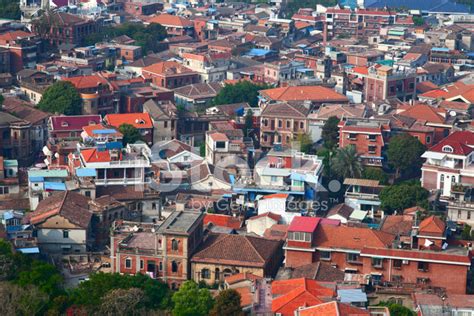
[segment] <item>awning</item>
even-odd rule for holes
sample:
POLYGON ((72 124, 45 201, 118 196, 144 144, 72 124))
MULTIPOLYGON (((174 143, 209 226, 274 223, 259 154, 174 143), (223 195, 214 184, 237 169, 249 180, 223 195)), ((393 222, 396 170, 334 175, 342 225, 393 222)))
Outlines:
POLYGON ((40 252, 38 247, 35 247, 31 248, 22 248, 16 249, 20 252, 24 254, 36 254, 40 252))
POLYGON ((421 157, 423 158, 432 159, 439 159, 439 160, 443 159, 446 155, 447 154, 436 152, 430 151, 426 151, 428 152, 423 153, 421 157))
POLYGON ((368 213, 367 211, 355 210, 351 213, 351 214, 349 218, 351 219, 360 220, 360 221, 364 220, 368 213))

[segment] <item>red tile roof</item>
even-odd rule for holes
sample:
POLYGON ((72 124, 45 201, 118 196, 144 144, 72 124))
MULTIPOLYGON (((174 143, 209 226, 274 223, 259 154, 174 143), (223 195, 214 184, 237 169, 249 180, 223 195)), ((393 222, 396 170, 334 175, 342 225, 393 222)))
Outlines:
POLYGON ((91 125, 91 123, 98 124, 102 121, 100 115, 79 115, 77 116, 53 116, 50 118, 51 126, 53 131, 81 131, 84 126, 91 125))
POLYGON ((289 226, 288 231, 293 232, 304 232, 313 233, 316 229, 321 219, 317 217, 309 217, 295 216, 289 226))
POLYGON ((396 236, 379 231, 366 228, 352 227, 342 226, 320 225, 316 231, 316 235, 314 243, 317 247, 324 248, 347 249, 359 250, 365 247, 388 247, 393 241, 396 236))
POLYGON ((267 97, 272 100, 279 101, 304 101, 308 100, 318 102, 347 102, 348 100, 346 96, 342 95, 331 89, 326 87, 320 86, 291 86, 287 87, 283 87, 261 90, 260 92, 263 96, 267 97))
POLYGON ((195 73, 190 69, 186 67, 185 67, 178 63, 173 61, 163 61, 165 62, 160 62, 144 67, 142 71, 146 73, 147 72, 158 75, 165 76, 170 76, 182 74, 191 74, 195 73))
POLYGON ((358 66, 352 68, 352 71, 359 74, 368 75, 368 67, 358 66))
POLYGON ((230 285, 236 283, 247 280, 255 280, 264 278, 262 277, 249 272, 243 272, 245 273, 240 273, 225 277, 225 282, 230 285))
POLYGON ((185 18, 179 16, 167 14, 160 14, 160 15, 153 17, 148 20, 149 23, 157 23, 162 25, 166 27, 166 26, 179 27, 192 27, 194 26, 193 22, 185 18))
POLYGON ((149 113, 125 113, 123 114, 107 114, 103 119, 110 125, 119 128, 123 124, 129 124, 133 126, 138 129, 149 129, 153 128, 153 122, 149 113))
POLYGON ((65 78, 61 79, 64 81, 67 81, 73 84, 76 88, 77 89, 85 89, 96 88, 100 85, 108 85, 108 81, 104 78, 98 75, 89 75, 85 76, 81 76, 65 78))
POLYGON ((278 222, 279 221, 282 219, 281 215, 272 213, 273 212, 268 212, 249 218, 249 220, 254 220, 265 217, 268 217, 278 222))
POLYGON ((449 264, 460 265, 470 265, 471 261, 466 251, 466 255, 442 252, 411 250, 380 248, 365 247, 361 251, 361 256, 392 258, 411 260, 416 261, 439 262, 448 262, 449 264))
POLYGON ((445 122, 446 110, 441 108, 437 109, 431 106, 424 104, 417 104, 410 107, 406 110, 400 113, 404 116, 407 116, 419 120, 421 120, 433 123, 439 123, 441 124, 445 122))
POLYGON ((271 194, 263 196, 262 199, 267 199, 276 198, 287 199, 289 195, 290 194, 278 193, 274 193, 276 194, 271 194))
POLYGON ((212 214, 206 213, 203 221, 204 225, 208 225, 210 223, 217 226, 226 227, 234 229, 238 229, 242 227, 242 222, 237 218, 232 216, 220 214, 212 214))
POLYGON ((430 151, 445 153, 443 150, 444 146, 449 146, 454 150, 448 154, 450 154, 466 156, 473 151, 474 141, 474 133, 470 131, 457 131, 449 135, 434 146, 430 148, 429 152, 430 151))
POLYGON ((446 225, 440 218, 433 215, 423 220, 419 225, 419 235, 437 236, 441 236, 445 234, 446 225))
POLYGON ((290 315, 294 315, 295 310, 303 306, 309 306, 323 303, 326 300, 330 299, 335 296, 334 290, 323 286, 318 281, 301 278, 302 279, 279 280, 272 281, 272 293, 274 297, 272 304, 272 312, 282 314, 283 316, 290 315))
POLYGON ((19 39, 26 38, 27 38, 37 35, 32 33, 31 33, 19 30, 20 31, 13 31, 0 34, 0 41, 4 41, 8 43, 11 42, 13 42, 19 39))
POLYGON ((89 148, 81 151, 81 155, 84 161, 89 163, 104 162, 109 162, 111 161, 111 157, 109 151, 110 150, 105 150, 101 151, 96 148, 89 148))
POLYGON ((370 312, 353 306, 335 301, 324 303, 317 305, 300 309, 298 316, 363 316, 370 315, 370 312))
POLYGON ((83 127, 83 131, 90 137, 95 137, 104 134, 99 134, 94 131, 103 130, 111 130, 116 131, 112 134, 106 134, 109 136, 117 137, 119 138, 123 136, 119 131, 112 127, 106 127, 102 125, 99 124, 95 125, 88 125, 83 127))

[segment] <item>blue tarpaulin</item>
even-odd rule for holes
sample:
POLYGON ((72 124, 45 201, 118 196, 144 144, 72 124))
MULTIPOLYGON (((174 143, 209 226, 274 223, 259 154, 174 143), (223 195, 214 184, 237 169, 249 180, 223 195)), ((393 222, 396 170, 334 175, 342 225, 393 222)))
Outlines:
POLYGON ((44 182, 45 190, 60 191, 66 191, 66 186, 64 183, 58 182, 44 182))
POLYGON ((96 177, 97 174, 95 169, 89 168, 78 168, 80 169, 76 169, 76 175, 80 177, 96 177))
POLYGON ((91 131, 95 134, 115 134, 117 131, 113 129, 99 129, 91 131))
POLYGON ((38 247, 34 247, 32 248, 24 248, 16 249, 19 251, 24 254, 35 254, 39 253, 39 249, 38 247))

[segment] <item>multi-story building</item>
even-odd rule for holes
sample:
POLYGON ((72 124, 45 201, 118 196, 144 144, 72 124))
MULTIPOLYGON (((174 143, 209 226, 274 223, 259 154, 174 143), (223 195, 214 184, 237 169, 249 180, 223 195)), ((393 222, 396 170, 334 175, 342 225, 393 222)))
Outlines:
POLYGON ((190 69, 198 73, 200 77, 200 82, 206 83, 221 82, 226 79, 226 73, 230 65, 230 61, 231 53, 183 53, 182 57, 184 58, 183 64, 190 69))
POLYGON ((294 61, 287 59, 283 59, 271 62, 266 62, 264 65, 264 72, 265 80, 269 82, 278 83, 291 80, 296 79, 298 74, 297 70, 305 67, 304 62, 298 61, 294 61))
POLYGON ((199 81, 199 74, 196 72, 174 61, 164 61, 142 68, 142 74, 146 79, 151 79, 152 84, 156 86, 161 87, 172 89, 191 84, 198 83, 199 81))
POLYGON ((20 192, 18 173, 18 160, 7 160, 0 156, 0 197, 17 196, 20 192))
POLYGON ((22 31, 12 31, 0 35, 0 47, 4 48, 9 52, 9 56, 4 56, 3 61, 9 61, 8 69, 3 69, 3 72, 9 72, 16 73, 25 68, 34 68, 38 59, 38 55, 41 42, 38 35, 22 31))
POLYGON ((357 118, 349 118, 339 123, 339 147, 342 148, 351 145, 355 146, 356 150, 363 160, 364 165, 382 166, 383 162, 383 157, 382 153, 391 130, 389 120, 381 120, 357 118))
MULTIPOLYGON (((344 201, 346 205, 350 207, 355 211, 364 212, 360 217, 365 217, 367 214, 370 218, 374 218, 377 212, 380 208, 381 202, 379 198, 379 195, 384 186, 380 185, 378 180, 360 179, 346 178, 344 181, 344 185, 346 185, 347 189, 344 196, 344 201)), ((351 218, 355 215, 350 215, 351 218)))
POLYGON ((287 241, 284 247, 286 254, 286 266, 295 267, 318 261, 326 262, 355 277, 359 276, 365 278, 367 284, 378 285, 389 284, 402 288, 406 284, 410 285, 412 289, 439 288, 453 294, 464 294, 466 290, 467 274, 471 264, 468 249, 456 247, 436 251, 428 247, 423 250, 394 247, 395 235, 368 228, 363 228, 323 224, 317 219, 311 219, 296 217, 290 226, 287 241))
POLYGON ((99 31, 100 25, 97 21, 85 19, 75 15, 59 11, 53 11, 49 14, 45 14, 37 19, 43 20, 38 23, 32 22, 32 31, 39 34, 53 45, 72 44, 80 45, 86 36, 93 34, 99 31), (40 26, 45 24, 50 25, 49 30, 45 30, 40 26))
POLYGON ((51 116, 49 119, 49 137, 59 140, 64 139, 79 139, 84 127, 90 125, 99 125, 101 122, 101 115, 88 115, 66 116, 63 115, 59 116, 51 116))
POLYGON ((246 147, 242 139, 229 139, 225 133, 216 131, 207 131, 206 134, 206 158, 207 162, 213 165, 220 164, 220 163, 225 164, 225 161, 227 161, 229 165, 231 161, 238 162, 239 157, 243 161, 247 161, 246 147))
POLYGON ((176 106, 170 102, 157 102, 153 100, 147 100, 143 105, 143 109, 144 113, 148 113, 152 119, 153 125, 153 142, 165 141, 175 139, 177 138, 177 121, 178 119, 176 106))
POLYGON ((440 190, 442 197, 449 197, 453 195, 453 186, 465 184, 469 186, 474 184, 474 133, 470 131, 456 131, 445 138, 434 146, 429 148, 421 157, 427 159, 421 168, 422 172, 421 182, 423 187, 428 190, 440 190))
POLYGON ((159 224, 151 224, 116 221, 112 228, 111 243, 111 252, 112 272, 127 274, 143 273, 148 275, 152 278, 161 280, 169 284, 173 290, 178 288, 181 283, 192 277, 190 266, 190 258, 202 241, 203 235, 203 213, 190 211, 175 211, 163 222, 159 224))
POLYGON ((69 155, 69 167, 72 172, 79 167, 94 169, 96 170, 96 175, 94 179, 95 186, 120 185, 137 185, 144 184, 150 180, 145 177, 145 172, 151 165, 149 158, 151 153, 149 148, 144 144, 129 144, 122 150, 118 148, 111 149, 89 148, 84 149, 77 153, 69 155))
POLYGON ((69 177, 68 171, 64 169, 56 169, 34 170, 32 169, 28 171, 28 195, 30 204, 30 208, 33 210, 37 208, 39 202, 50 196, 52 193, 60 191, 66 191, 66 187, 65 183, 69 177))
POLYGON ((151 23, 157 23, 162 25, 166 29, 168 36, 182 36, 187 35, 193 37, 195 32, 194 27, 194 23, 186 18, 180 16, 167 14, 161 14, 151 18, 146 22, 151 23))
POLYGON ((322 170, 322 162, 317 156, 305 154, 293 149, 283 148, 279 145, 275 145, 274 148, 269 151, 266 156, 258 161, 254 169, 254 174, 252 179, 241 178, 234 186, 234 191, 238 193, 245 194, 247 200, 252 201, 255 199, 257 194, 284 193, 303 199, 313 200, 317 193, 317 189, 322 170))
POLYGON ((119 100, 109 83, 106 79, 101 76, 95 74, 93 75, 72 77, 68 78, 63 78, 63 80, 71 83, 78 91, 82 100, 82 114, 99 114, 104 115, 108 113, 117 113, 119 100))
POLYGON ((31 122, 16 117, 6 112, 2 112, 0 115, 0 141, 1 155, 7 159, 15 159, 19 161, 20 166, 29 166, 34 161, 35 155, 32 144, 32 126, 31 122))

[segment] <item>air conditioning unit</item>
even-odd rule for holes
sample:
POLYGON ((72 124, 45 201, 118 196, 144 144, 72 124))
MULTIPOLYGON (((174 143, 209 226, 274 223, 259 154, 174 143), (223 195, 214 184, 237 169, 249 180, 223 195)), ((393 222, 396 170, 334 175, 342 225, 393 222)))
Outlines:
POLYGON ((407 265, 409 264, 409 261, 408 260, 404 260, 403 259, 402 264, 407 265))

